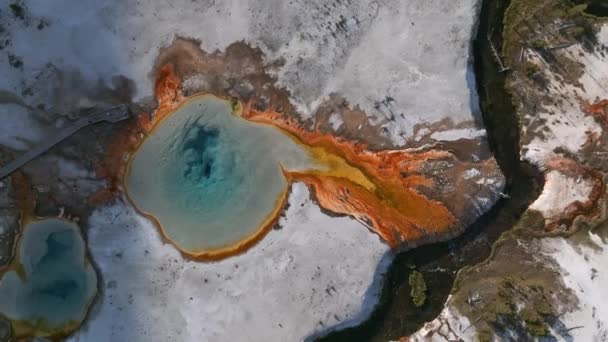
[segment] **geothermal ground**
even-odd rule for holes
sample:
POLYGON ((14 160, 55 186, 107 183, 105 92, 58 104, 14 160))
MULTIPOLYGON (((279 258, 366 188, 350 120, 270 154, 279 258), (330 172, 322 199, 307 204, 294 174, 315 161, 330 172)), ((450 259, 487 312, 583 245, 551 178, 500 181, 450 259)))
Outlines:
MULTIPOLYGON (((497 47, 502 44, 502 63, 510 68, 510 72, 502 76, 487 78, 488 84, 506 84, 512 114, 519 122, 519 145, 522 160, 534 165, 545 175, 542 191, 510 231, 504 234, 494 246, 490 257, 482 263, 462 269, 457 275, 451 295, 439 317, 411 336, 410 340, 517 340, 600 341, 606 339, 608 317, 593 298, 599 293, 604 293, 601 271, 595 266, 605 258, 605 178, 606 163, 602 160, 605 147, 605 107, 607 70, 605 66, 606 24, 594 7, 554 1, 514 1, 499 2, 499 7, 484 6, 484 12, 498 20, 504 15, 504 29, 492 36, 497 47)), ((504 108, 500 100, 489 98, 482 102, 486 111, 504 108)), ((482 26, 481 35, 493 31, 482 26)))
POLYGON ((101 110, 126 103, 132 115, 127 121, 90 124, 0 182, 0 342, 41 338, 75 341, 179 341, 408 340, 524 340, 549 337, 559 340, 603 340, 608 334, 606 310, 596 305, 605 294, 601 265, 605 257, 605 148, 608 26, 600 17, 602 5, 581 6, 568 1, 478 0, 284 2, 279 1, 91 1, 64 0, 55 2, 10 0, 0 3, 0 166, 101 110))

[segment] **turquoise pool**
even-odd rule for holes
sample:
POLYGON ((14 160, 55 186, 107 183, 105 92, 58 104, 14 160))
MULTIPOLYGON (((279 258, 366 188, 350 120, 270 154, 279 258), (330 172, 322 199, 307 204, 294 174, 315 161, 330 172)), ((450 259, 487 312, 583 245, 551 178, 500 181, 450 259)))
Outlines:
POLYGON ((229 102, 212 96, 199 96, 188 101, 161 123, 143 143, 132 158, 127 178, 127 190, 131 199, 140 210, 155 217, 162 226, 165 236, 181 250, 189 254, 196 255, 229 248, 255 234, 275 209, 278 201, 286 189, 287 183, 280 169, 280 164, 291 170, 307 168, 311 163, 308 154, 289 137, 275 128, 249 122, 232 114, 229 102))
POLYGON ((24 227, 24 232, 19 241, 17 260, 21 266, 20 273, 15 269, 5 273, 0 280, 0 312, 11 320, 21 322, 32 327, 36 330, 49 331, 62 330, 82 321, 97 291, 97 279, 95 271, 85 258, 85 245, 80 233, 80 229, 75 223, 55 218, 51 218, 33 222, 24 227))

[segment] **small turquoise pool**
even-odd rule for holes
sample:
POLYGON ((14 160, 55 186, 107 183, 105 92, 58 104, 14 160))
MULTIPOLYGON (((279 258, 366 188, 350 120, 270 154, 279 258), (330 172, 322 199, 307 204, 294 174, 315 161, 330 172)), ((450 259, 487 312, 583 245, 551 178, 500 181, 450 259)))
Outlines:
POLYGON ((279 200, 286 190, 287 183, 280 169, 281 165, 291 170, 307 168, 311 163, 308 154, 285 134, 274 128, 249 122, 232 114, 229 102, 211 96, 199 96, 188 101, 161 123, 143 143, 132 158, 127 178, 127 190, 130 198, 140 210, 155 217, 161 225, 165 236, 181 250, 192 255, 199 255, 229 248, 256 234, 270 214, 275 210, 279 200))
POLYGON ((3 275, 0 281, 0 313, 15 322, 29 326, 36 331, 61 331, 80 323, 84 318, 97 290, 97 279, 95 271, 85 256, 85 244, 80 234, 80 229, 75 223, 54 218, 32 222, 25 227, 19 242, 16 260, 21 267, 14 267, 3 275))

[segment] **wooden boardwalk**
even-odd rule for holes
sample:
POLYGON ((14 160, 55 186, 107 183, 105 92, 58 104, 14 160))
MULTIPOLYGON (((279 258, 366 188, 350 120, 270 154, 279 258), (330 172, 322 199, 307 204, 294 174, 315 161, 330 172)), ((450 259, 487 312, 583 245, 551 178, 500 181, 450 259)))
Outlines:
POLYGON ((101 122, 106 122, 115 123, 129 118, 130 114, 128 106, 124 105, 119 106, 95 113, 77 120, 69 126, 62 128, 59 132, 31 150, 28 151, 0 168, 0 180, 5 178, 33 159, 39 156, 51 148, 83 128, 101 122))

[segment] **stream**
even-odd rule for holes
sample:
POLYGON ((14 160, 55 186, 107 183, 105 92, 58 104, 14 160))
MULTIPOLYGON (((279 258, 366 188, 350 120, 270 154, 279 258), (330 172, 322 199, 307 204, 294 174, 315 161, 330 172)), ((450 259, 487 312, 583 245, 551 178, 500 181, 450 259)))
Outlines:
POLYGON ((512 228, 532 201, 538 197, 543 184, 542 174, 527 163, 520 160, 518 120, 510 96, 505 90, 505 74, 499 73, 487 36, 492 31, 492 39, 497 49, 501 49, 502 25, 503 17, 510 0, 483 0, 477 35, 473 45, 475 61, 474 65, 481 110, 491 148, 507 180, 505 192, 511 197, 501 199, 491 210, 477 220, 463 235, 450 241, 424 246, 398 254, 387 272, 380 300, 371 316, 359 326, 331 332, 318 340, 325 341, 381 341, 394 340, 411 334, 421 328, 423 324, 436 318, 442 310, 453 285, 457 273, 461 268, 479 263, 489 256, 493 244, 503 232, 512 228), (423 274, 427 288, 427 299, 423 306, 417 307, 413 304, 410 294, 409 275, 414 269, 423 274))
POLYGON ((605 0, 572 0, 573 3, 578 4, 586 4, 587 6, 585 12, 591 15, 598 17, 608 17, 608 2, 605 0))

